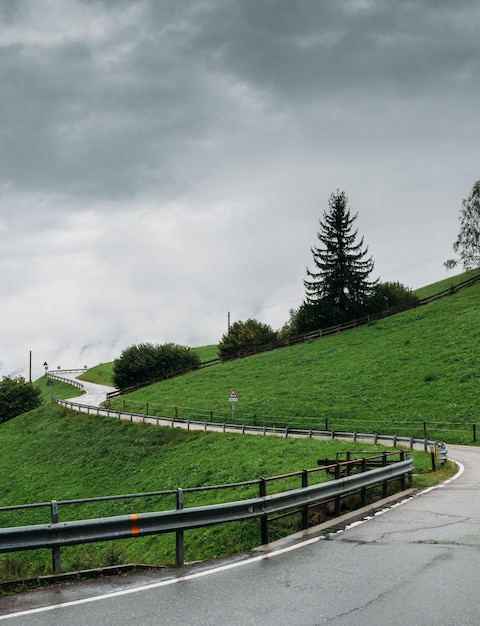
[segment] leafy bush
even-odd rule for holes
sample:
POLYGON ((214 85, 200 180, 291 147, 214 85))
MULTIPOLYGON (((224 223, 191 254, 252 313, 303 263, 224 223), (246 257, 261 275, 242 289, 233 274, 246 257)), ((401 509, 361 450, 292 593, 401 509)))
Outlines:
POLYGON ((233 324, 227 333, 223 335, 218 345, 219 358, 223 358, 237 354, 268 343, 277 339, 277 334, 269 325, 261 323, 254 319, 248 319, 246 322, 238 321, 233 324))
POLYGON ((114 360, 113 367, 113 382, 116 387, 123 389, 137 384, 160 379, 172 373, 197 369, 201 363, 198 355, 188 347, 170 343, 159 345, 148 343, 143 343, 126 348, 118 359, 114 360))
POLYGON ((417 301, 419 299, 412 290, 398 282, 386 282, 376 285, 371 303, 371 312, 378 312, 390 309, 403 304, 417 301))
POLYGON ((13 377, 5 376, 0 383, 0 424, 21 414, 37 408, 41 403, 41 390, 36 387, 30 382, 26 382, 22 376, 13 377))
POLYGON ((290 320, 282 330, 284 336, 293 336, 314 331, 331 326, 337 323, 335 320, 337 312, 332 304, 326 301, 319 301, 314 305, 304 301, 298 308, 290 310, 290 320))

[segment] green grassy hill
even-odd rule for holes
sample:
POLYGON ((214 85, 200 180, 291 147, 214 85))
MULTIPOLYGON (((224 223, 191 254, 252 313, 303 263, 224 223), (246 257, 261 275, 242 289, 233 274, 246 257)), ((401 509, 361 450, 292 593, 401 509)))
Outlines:
MULTIPOLYGON (((472 442, 472 426, 478 416, 478 385, 480 377, 480 283, 431 304, 389 317, 344 333, 222 364, 152 385, 112 401, 112 408, 190 419, 213 419, 217 421, 298 426, 312 428, 384 433, 423 436, 426 421, 429 436, 454 442, 472 442), (228 396, 234 387, 239 397, 232 417, 228 396)), ((446 288, 445 282, 424 289, 428 293, 434 293, 446 288)))
MULTIPOLYGON (((452 442, 472 439, 467 428, 476 418, 479 376, 479 308, 480 284, 437 302, 339 335, 220 365, 157 384, 115 401, 120 409, 124 404, 140 413, 149 404, 149 413, 196 417, 232 420, 228 395, 234 387, 240 397, 235 410, 235 420, 322 427, 327 419, 330 428, 414 435, 426 419, 432 431, 427 434, 452 442)), ((35 502, 191 487, 241 481, 313 467, 319 457, 333 457, 336 450, 366 446, 340 443, 188 432, 72 413, 46 402, 42 407, 0 425, 1 469, 0 507, 35 502)), ((64 569, 78 569, 122 562, 171 563, 174 558, 174 538, 169 536, 62 549, 64 569)), ((186 560, 202 559, 251 548, 258 543, 258 524, 244 524, 187 533, 186 560)), ((51 556, 47 550, 0 556, 0 580, 49 572, 51 556)), ((27 514, 1 512, 0 523, 4 526, 45 522, 46 512, 30 508, 27 514)), ((132 503, 90 505, 87 516, 132 513, 132 503)), ((46 395, 75 396, 74 388, 55 383, 50 389, 42 378, 38 383, 46 395)), ((102 364, 85 375, 98 382, 110 383, 111 364, 102 364)), ((416 472, 428 471, 429 455, 415 455, 416 472)), ((77 510, 62 509, 61 519, 81 518, 77 510)), ((135 500, 134 511, 151 510, 152 501, 141 504, 135 500)), ((213 347, 208 346, 204 353, 211 356, 213 347)))
MULTIPOLYGON (((337 450, 382 449, 378 446, 337 442, 197 432, 139 424, 71 412, 49 404, 0 425, 0 473, 1 477, 0 506, 89 498, 98 496, 130 494, 241 482, 315 467, 318 458, 334 458, 337 450)), ((62 571, 72 571, 129 562, 170 565, 175 561, 175 535, 159 536, 62 548, 62 571)), ((260 543, 259 522, 253 521, 187 532, 185 536, 185 558, 189 561, 218 557, 251 549, 260 543)), ((175 508, 174 495, 167 498, 128 499, 60 507, 60 521, 136 513, 175 508)), ((48 549, 0 556, 0 581, 51 573, 51 554, 48 549)), ((259 496, 257 486, 227 490, 185 494, 185 507, 259 496)), ((20 511, 0 511, 0 524, 4 527, 50 522, 49 508, 20 511)), ((430 479, 430 455, 415 453, 415 469, 419 486, 430 479)), ((281 485, 283 489, 300 487, 299 477, 281 485)), ((288 526, 290 532, 299 529, 297 519, 294 526, 288 526)), ((318 474, 317 480, 325 479, 324 474, 318 474)), ((286 534, 285 527, 279 536, 286 534)), ((274 527, 271 536, 276 537, 274 527)))

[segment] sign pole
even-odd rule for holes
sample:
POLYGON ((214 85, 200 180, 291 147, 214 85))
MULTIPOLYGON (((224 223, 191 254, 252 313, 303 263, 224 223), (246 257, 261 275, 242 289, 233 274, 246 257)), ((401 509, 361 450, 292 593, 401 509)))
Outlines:
POLYGON ((231 404, 231 413, 232 421, 234 420, 234 416, 235 404, 238 400, 238 396, 235 390, 236 389, 232 389, 229 395, 228 399, 231 404))

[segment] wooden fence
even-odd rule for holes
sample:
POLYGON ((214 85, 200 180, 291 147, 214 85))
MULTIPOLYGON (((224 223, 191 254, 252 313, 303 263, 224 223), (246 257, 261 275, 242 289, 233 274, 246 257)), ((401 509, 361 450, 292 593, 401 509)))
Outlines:
MULTIPOLYGON (((399 305, 375 314, 367 315, 361 318, 352 320, 348 322, 285 338, 243 350, 222 359, 218 358, 207 361, 201 363, 198 369, 202 369, 229 361, 247 357, 264 352, 303 343, 341 333, 355 328, 399 313, 426 305, 453 294, 480 281, 480 273, 449 288, 427 297, 399 305)), ((140 388, 193 371, 185 369, 167 373, 161 376, 127 388, 116 390, 107 394, 107 400, 111 398, 132 392, 140 388)))

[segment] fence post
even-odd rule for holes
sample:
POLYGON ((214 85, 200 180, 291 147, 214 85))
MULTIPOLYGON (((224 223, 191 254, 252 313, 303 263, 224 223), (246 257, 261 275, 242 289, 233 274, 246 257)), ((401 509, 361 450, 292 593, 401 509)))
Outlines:
MULTIPOLYGON (((184 530, 176 530, 176 563, 178 567, 184 564, 184 530)), ((184 498, 183 489, 179 488, 178 487, 176 497, 176 510, 183 510, 184 506, 184 498)))
MULTIPOLYGON (((268 544, 268 521, 266 513, 260 518, 261 528, 261 545, 265 545, 268 544)), ((266 497, 266 482, 264 478, 259 479, 259 497, 266 497)))
MULTIPOLYGON (((53 571, 56 575, 61 572, 61 566, 60 547, 57 546, 52 548, 52 562, 53 571)), ((56 500, 52 500, 50 504, 51 514, 51 521, 53 525, 59 522, 58 509, 58 505, 56 500)))

